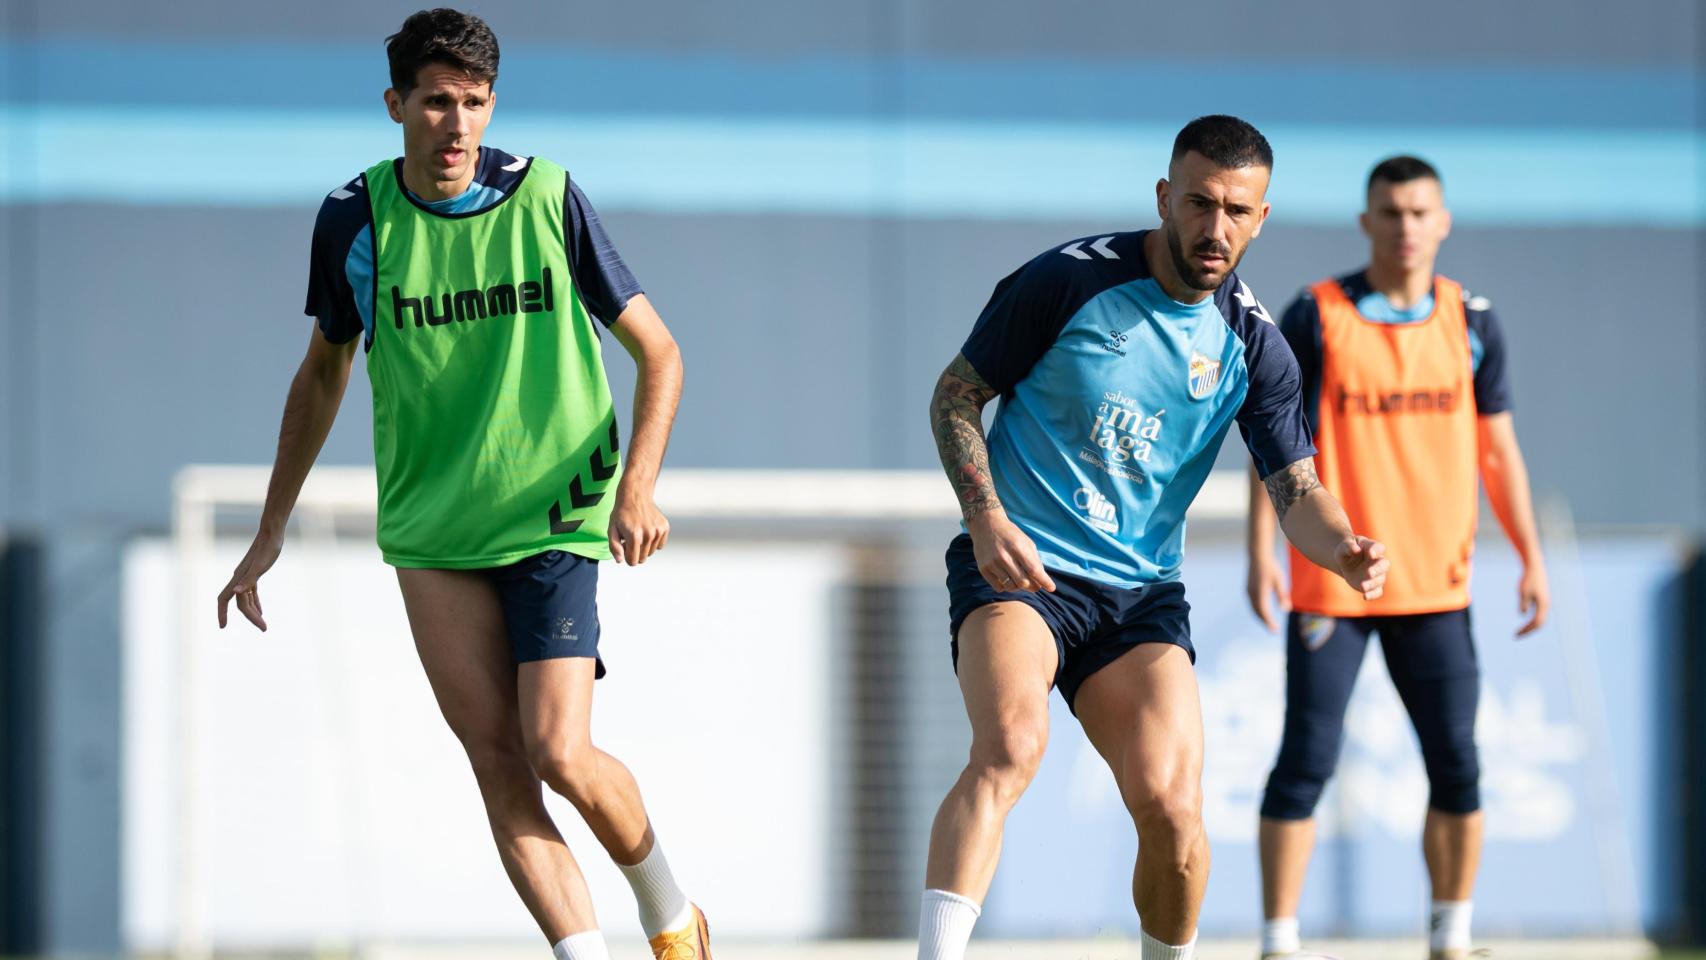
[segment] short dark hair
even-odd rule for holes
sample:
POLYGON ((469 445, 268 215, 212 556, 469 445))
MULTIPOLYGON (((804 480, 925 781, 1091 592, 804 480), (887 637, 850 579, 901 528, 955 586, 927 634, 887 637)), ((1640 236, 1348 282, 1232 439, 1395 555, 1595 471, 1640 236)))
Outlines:
POLYGON ((1412 155, 1396 155, 1382 160, 1374 166, 1369 175, 1366 189, 1370 191, 1377 182, 1396 184, 1422 179, 1432 179, 1444 185, 1436 168, 1426 161, 1412 155))
POLYGON ((386 47, 392 87, 405 95, 417 85, 420 68, 432 63, 444 64, 465 73, 477 81, 495 84, 499 65, 499 47, 495 36, 487 24, 477 16, 448 8, 417 11, 405 20, 398 32, 386 38, 386 47))
POLYGON ((1273 156, 1270 144, 1256 128, 1244 120, 1228 115, 1206 115, 1193 120, 1180 131, 1175 140, 1170 162, 1176 163, 1188 152, 1196 152, 1223 168, 1261 166, 1272 170, 1273 156))

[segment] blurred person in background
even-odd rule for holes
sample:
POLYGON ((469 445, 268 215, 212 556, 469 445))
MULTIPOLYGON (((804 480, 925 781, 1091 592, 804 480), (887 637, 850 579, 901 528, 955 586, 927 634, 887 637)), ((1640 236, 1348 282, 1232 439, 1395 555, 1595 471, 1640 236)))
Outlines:
POLYGON ((306 311, 318 325, 289 393, 260 531, 218 601, 222 628, 229 602, 265 631, 258 581, 279 557, 288 516, 336 415, 359 344, 373 385, 379 546, 397 574, 417 650, 444 717, 468 754, 504 868, 559 960, 608 960, 584 877, 543 804, 542 783, 568 799, 634 888, 642 927, 659 960, 705 960, 710 952, 705 917, 681 892, 659 846, 631 773, 590 739, 593 681, 604 673, 596 597, 599 560, 640 564, 668 541, 668 523, 654 504, 653 491, 680 394, 683 370, 675 341, 616 252, 589 202, 560 165, 480 145, 494 105, 500 50, 485 22, 453 9, 414 13, 386 43, 392 84, 383 97, 391 119, 403 127, 404 156, 379 163, 327 196, 315 225, 306 311), (608 328, 638 366, 634 424, 625 468, 594 320, 608 328))
POLYGON ((1144 960, 1185 960, 1193 955, 1210 857, 1200 812, 1203 735, 1184 588, 1179 580, 1185 510, 1202 486, 1228 429, 1236 421, 1290 539, 1355 595, 1379 596, 1387 565, 1380 543, 1358 536, 1316 475, 1296 366, 1268 314, 1233 271, 1267 216, 1272 150, 1258 130, 1235 117, 1209 116, 1192 121, 1176 137, 1167 176, 1155 186, 1160 229, 1084 238, 1047 251, 1002 281, 933 392, 931 420, 941 459, 961 503, 966 529, 947 549, 951 651, 972 730, 970 759, 934 819, 920 919, 919 960, 961 960, 994 875, 1005 819, 1037 771, 1047 740, 1050 690, 1056 686, 1114 775, 1140 838, 1132 885, 1144 960), (996 396, 1003 398, 986 440, 981 411, 996 396))
POLYGON ((1489 302, 1434 272, 1436 255, 1451 226, 1438 172, 1422 159, 1400 155, 1380 162, 1369 175, 1361 224, 1371 243, 1368 267, 1309 287, 1286 311, 1279 326, 1298 361, 1320 478, 1338 495, 1355 527, 1399 548, 1398 560, 1381 597, 1368 601, 1291 550, 1290 590, 1274 556, 1274 513, 1253 482, 1250 503, 1248 592, 1253 609, 1271 631, 1278 628, 1272 604, 1288 610, 1286 711, 1282 744, 1262 801, 1259 840, 1263 883, 1263 958, 1293 957, 1301 949, 1297 913, 1315 832, 1312 813, 1341 753, 1344 717, 1370 636, 1377 633, 1390 675, 1415 726, 1431 786, 1422 844, 1432 888, 1430 951, 1433 960, 1461 960, 1469 956, 1471 900, 1483 835, 1475 722, 1481 680, 1471 631, 1468 584, 1478 513, 1477 474, 1486 487, 1493 511, 1525 564, 1517 601, 1528 618, 1518 635, 1536 631, 1547 619, 1549 593, 1525 467, 1512 422, 1504 339, 1489 302))

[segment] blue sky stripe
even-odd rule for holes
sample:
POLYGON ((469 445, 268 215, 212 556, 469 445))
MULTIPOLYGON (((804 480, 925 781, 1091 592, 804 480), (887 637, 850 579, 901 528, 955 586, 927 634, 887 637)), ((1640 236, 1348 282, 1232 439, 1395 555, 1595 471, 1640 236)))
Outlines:
MULTIPOLYGON (((1234 112, 1261 124, 1299 123, 1549 127, 1587 126, 1602 129, 1689 128, 1695 125, 1700 92, 1689 64, 1568 67, 1427 59, 1324 63, 1310 60, 1228 61, 1207 72, 1194 63, 1148 57, 1115 60, 805 57, 759 58, 640 49, 580 48, 506 43, 499 99, 511 108, 574 113, 850 118, 895 114, 926 119, 1179 122, 1206 112, 1234 112)), ((375 105, 388 80, 380 42, 303 43, 242 40, 163 42, 57 38, 32 42, 0 41, 0 61, 25 56, 34 66, 34 81, 0 90, 3 102, 60 105, 204 106, 351 109, 375 105)))
MULTIPOLYGON (((1146 222, 1153 217, 1152 184, 1165 171, 1173 124, 906 121, 581 115, 499 110, 486 142, 513 152, 546 155, 568 167, 599 207, 682 213, 761 212, 1004 219, 1094 218, 1112 223, 1146 222)), ((1507 225, 1619 224, 1696 227, 1706 223, 1705 138, 1693 131, 1508 130, 1280 124, 1266 130, 1277 152, 1271 199, 1281 222, 1342 224, 1360 209, 1365 171, 1379 157, 1402 150, 1428 156, 1446 173, 1448 200, 1460 222, 1507 225)), ((397 127, 367 111, 57 107, 0 107, 1 200, 8 202, 90 201, 172 205, 309 206, 370 163, 401 149, 397 127)))

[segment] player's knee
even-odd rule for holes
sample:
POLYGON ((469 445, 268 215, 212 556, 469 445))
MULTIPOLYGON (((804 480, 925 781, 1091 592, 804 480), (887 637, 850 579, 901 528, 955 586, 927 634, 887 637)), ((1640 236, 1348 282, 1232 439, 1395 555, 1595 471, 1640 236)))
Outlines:
POLYGON ((529 761, 541 780, 555 792, 569 800, 578 807, 587 803, 593 791, 597 773, 596 755, 589 745, 576 746, 559 741, 545 740, 534 746, 529 755, 529 761))
POLYGON ((1047 740, 1046 723, 1021 722, 1008 725, 993 736, 974 739, 970 766, 975 776, 993 790, 999 803, 1011 806, 1030 784, 1040 766, 1047 740))
POLYGON ((1159 843, 1167 847, 1187 846, 1201 830, 1202 795, 1199 780, 1186 777, 1158 777, 1143 771, 1134 771, 1120 780, 1122 798, 1137 827, 1141 842, 1159 843))
POLYGON ((1479 808, 1479 759, 1474 737, 1474 713, 1465 712, 1460 715, 1450 717, 1446 723, 1417 725, 1424 763, 1430 783, 1430 807, 1447 813, 1472 813, 1479 808))
POLYGON ((1261 817, 1280 820, 1301 820, 1312 816, 1331 773, 1331 767, 1314 766, 1302 764, 1288 765, 1281 762, 1270 774, 1261 804, 1261 817))
POLYGON ((1476 812, 1481 806, 1478 757, 1471 742, 1466 748, 1460 745, 1453 749, 1434 753, 1425 757, 1430 784, 1429 807, 1444 813, 1462 815, 1476 812))
POLYGON ((514 738, 495 737, 463 737, 462 742, 483 798, 496 816, 515 803, 526 803, 528 797, 537 795, 539 781, 520 742, 514 738))
POLYGON ((1300 732, 1288 729, 1278 757, 1268 779, 1262 802, 1261 815, 1270 819, 1297 820, 1312 816, 1326 785, 1336 767, 1340 734, 1336 728, 1331 731, 1310 731, 1300 732))

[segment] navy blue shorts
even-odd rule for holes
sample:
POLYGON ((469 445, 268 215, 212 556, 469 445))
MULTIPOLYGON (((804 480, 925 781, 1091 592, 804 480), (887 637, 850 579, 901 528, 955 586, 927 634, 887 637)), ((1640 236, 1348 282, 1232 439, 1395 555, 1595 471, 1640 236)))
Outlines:
POLYGON ((597 561, 564 551, 550 550, 511 564, 482 570, 497 587, 513 657, 517 663, 564 657, 585 657, 597 660, 596 677, 604 677, 606 670, 598 654, 600 627, 597 609, 597 561))
POLYGON ((1053 681, 1074 713, 1076 693, 1087 678, 1140 644, 1156 642, 1180 646, 1195 661, 1188 620, 1189 608, 1183 584, 1175 581, 1126 588, 1100 583, 1080 576, 1049 569, 1056 592, 996 591, 979 572, 970 536, 962 533, 953 540, 946 553, 947 580, 950 596, 951 650, 956 669, 959 650, 957 634, 963 622, 975 609, 997 602, 1018 601, 1035 609, 1049 627, 1055 639, 1058 666, 1053 681))

